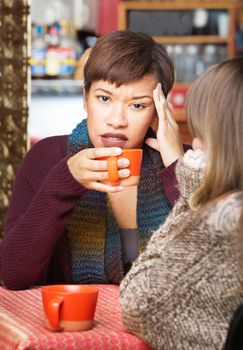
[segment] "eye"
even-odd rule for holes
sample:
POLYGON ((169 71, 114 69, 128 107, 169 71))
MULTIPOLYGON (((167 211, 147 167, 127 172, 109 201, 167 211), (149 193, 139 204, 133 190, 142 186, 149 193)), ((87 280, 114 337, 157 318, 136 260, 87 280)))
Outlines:
POLYGON ((140 103, 135 103, 131 105, 131 108, 135 110, 140 110, 145 108, 145 105, 140 103))
POLYGON ((109 101, 109 97, 104 95, 101 95, 97 96, 98 100, 103 103, 107 103, 109 101))

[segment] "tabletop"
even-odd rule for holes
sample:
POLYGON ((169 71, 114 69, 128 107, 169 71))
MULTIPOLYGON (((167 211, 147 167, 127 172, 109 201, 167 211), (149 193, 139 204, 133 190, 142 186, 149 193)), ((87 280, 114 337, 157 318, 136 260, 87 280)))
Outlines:
POLYGON ((63 350, 61 349, 72 350, 80 349, 85 350, 101 350, 105 349, 116 350, 152 350, 147 344, 137 337, 127 332, 123 325, 119 305, 119 287, 114 285, 96 285, 99 290, 99 294, 95 316, 95 320, 93 329, 81 332, 53 332, 45 328, 44 323, 44 318, 40 288, 36 288, 20 291, 11 291, 0 286, 0 350, 26 350, 63 350))

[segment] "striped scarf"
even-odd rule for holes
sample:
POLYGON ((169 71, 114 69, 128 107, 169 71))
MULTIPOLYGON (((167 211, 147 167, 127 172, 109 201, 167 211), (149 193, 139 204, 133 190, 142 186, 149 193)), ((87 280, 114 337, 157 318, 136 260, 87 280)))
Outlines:
MULTIPOLYGON (((71 270, 74 283, 119 283, 123 276, 121 244, 119 232, 119 228, 113 216, 107 194, 93 190, 88 190, 80 199, 76 204, 70 224, 68 226, 68 238, 71 256, 71 270)), ((143 157, 140 181, 138 188, 137 206, 138 240, 139 252, 143 251, 151 235, 167 217, 170 211, 170 205, 163 191, 160 174, 163 167, 160 154, 144 144, 143 147, 143 157)), ((93 147, 88 135, 87 126, 87 120, 83 120, 73 131, 68 140, 68 154, 74 154, 83 149, 93 147)), ((152 129, 149 129, 146 137, 154 136, 152 129)))

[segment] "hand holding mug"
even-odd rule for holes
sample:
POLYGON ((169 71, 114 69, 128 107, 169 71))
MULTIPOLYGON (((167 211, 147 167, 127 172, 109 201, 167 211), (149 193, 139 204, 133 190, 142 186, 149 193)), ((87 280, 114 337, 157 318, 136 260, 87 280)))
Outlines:
MULTIPOLYGON (((108 180, 107 163, 106 158, 121 155, 123 149, 116 147, 108 147, 106 148, 95 148, 85 149, 80 151, 68 159, 67 164, 72 175, 78 182, 88 189, 95 190, 108 193, 117 192, 124 189, 118 182, 115 186, 113 185, 106 184, 105 181, 108 180)), ((129 165, 129 161, 125 159, 120 159, 118 163, 118 170, 119 178, 129 177, 129 170, 123 169, 129 165)))
POLYGON ((113 147, 107 147, 105 148, 94 148, 82 150, 73 156, 69 158, 67 163, 70 171, 75 179, 85 187, 89 189, 112 193, 120 191, 125 188, 123 187, 137 185, 139 181, 139 177, 142 159, 142 149, 132 150, 122 150, 121 148, 113 147))

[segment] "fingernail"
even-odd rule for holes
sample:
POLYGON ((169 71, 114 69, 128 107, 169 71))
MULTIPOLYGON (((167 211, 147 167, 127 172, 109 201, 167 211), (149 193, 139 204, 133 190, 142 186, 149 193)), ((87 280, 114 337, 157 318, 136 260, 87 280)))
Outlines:
POLYGON ((116 155, 120 155, 122 153, 122 149, 120 148, 115 148, 114 151, 115 156, 116 155))
POLYGON ((119 159, 119 166, 128 166, 130 163, 128 159, 124 158, 125 159, 119 159))
POLYGON ((130 171, 128 169, 124 169, 123 171, 122 169, 122 175, 126 177, 128 177, 130 175, 130 171))

